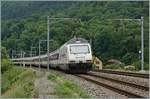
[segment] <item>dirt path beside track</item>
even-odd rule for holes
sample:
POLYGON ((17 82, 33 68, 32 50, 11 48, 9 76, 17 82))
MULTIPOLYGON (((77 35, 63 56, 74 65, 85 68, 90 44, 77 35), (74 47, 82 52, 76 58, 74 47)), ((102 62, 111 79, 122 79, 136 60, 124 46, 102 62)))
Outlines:
POLYGON ((53 83, 48 80, 48 76, 50 73, 51 72, 41 71, 37 71, 36 76, 37 74, 37 79, 35 81, 35 89, 37 92, 38 96, 36 97, 41 98, 58 98, 58 96, 57 96, 55 91, 53 87, 54 85, 54 83, 53 83))

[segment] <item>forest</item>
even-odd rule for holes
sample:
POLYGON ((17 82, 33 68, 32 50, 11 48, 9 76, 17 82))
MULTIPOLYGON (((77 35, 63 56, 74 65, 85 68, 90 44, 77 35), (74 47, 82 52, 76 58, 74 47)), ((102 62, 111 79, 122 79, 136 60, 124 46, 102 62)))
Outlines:
MULTIPOLYGON (((148 46, 149 42, 149 2, 147 1, 96 1, 72 1, 74 2, 68 1, 46 1, 42 2, 38 1, 18 1, 14 2, 8 1, 2 1, 1 12, 1 19, 2 17, 1 26, 1 30, 2 46, 7 52, 9 57, 11 58, 13 52, 13 57, 18 57, 21 50, 25 52, 25 56, 29 56, 29 53, 31 49, 31 46, 37 47, 35 50, 35 55, 38 55, 38 47, 39 40, 43 40, 47 39, 47 16, 54 18, 73 18, 70 20, 50 20, 50 39, 53 40, 50 44, 50 51, 53 51, 58 48, 67 41, 75 36, 78 37, 82 37, 93 42, 91 42, 93 53, 93 55, 98 57, 102 60, 105 65, 109 59, 116 59, 120 61, 126 65, 138 65, 137 69, 140 69, 139 49, 141 51, 141 25, 140 21, 134 20, 115 20, 118 19, 140 19, 142 15, 144 18, 144 53, 145 69, 148 69, 148 60, 149 50, 148 46)), ((46 42, 42 42, 41 46, 42 54, 46 53, 46 42)))

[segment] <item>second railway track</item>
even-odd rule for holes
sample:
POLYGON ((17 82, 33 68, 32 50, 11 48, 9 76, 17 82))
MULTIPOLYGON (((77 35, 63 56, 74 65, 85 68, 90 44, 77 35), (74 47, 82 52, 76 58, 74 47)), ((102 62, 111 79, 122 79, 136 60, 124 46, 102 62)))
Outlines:
POLYGON ((141 89, 147 91, 149 90, 149 87, 147 86, 142 85, 129 82, 116 79, 112 78, 99 75, 92 73, 91 73, 86 74, 94 77, 102 78, 110 81, 112 81, 118 83, 128 85, 126 86, 131 86, 135 88, 141 89))
POLYGON ((148 79, 149 78, 149 74, 139 73, 130 72, 120 71, 106 70, 94 70, 92 71, 99 72, 113 74, 115 74, 122 75, 135 77, 146 78, 148 79))
POLYGON ((102 77, 102 76, 91 73, 87 73, 89 74, 81 74, 75 75, 81 78, 96 84, 107 88, 121 94, 126 96, 130 98, 143 98, 148 97, 148 93, 149 87, 144 86, 140 85, 127 82, 116 80, 112 78, 104 77, 102 77))

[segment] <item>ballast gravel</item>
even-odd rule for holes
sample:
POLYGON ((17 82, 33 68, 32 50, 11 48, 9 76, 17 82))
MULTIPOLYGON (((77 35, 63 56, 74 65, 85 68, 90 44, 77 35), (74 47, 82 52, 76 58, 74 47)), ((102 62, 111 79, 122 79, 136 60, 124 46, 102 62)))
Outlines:
POLYGON ((112 97, 110 98, 116 98, 114 99, 119 98, 117 99, 123 98, 127 98, 126 96, 119 94, 103 87, 95 84, 91 82, 89 82, 81 78, 74 75, 68 74, 66 74, 62 72, 54 71, 52 69, 52 72, 60 75, 61 76, 62 76, 67 79, 71 81, 75 84, 78 85, 82 90, 83 88, 83 91, 87 92, 90 97, 93 98, 108 98, 112 97))
POLYGON ((134 88, 130 86, 127 86, 123 84, 113 82, 105 79, 96 77, 92 77, 87 75, 83 75, 86 77, 97 81, 108 85, 111 86, 112 86, 119 89, 130 92, 131 93, 136 93, 136 94, 144 97, 148 97, 148 91, 141 90, 137 88, 134 88))

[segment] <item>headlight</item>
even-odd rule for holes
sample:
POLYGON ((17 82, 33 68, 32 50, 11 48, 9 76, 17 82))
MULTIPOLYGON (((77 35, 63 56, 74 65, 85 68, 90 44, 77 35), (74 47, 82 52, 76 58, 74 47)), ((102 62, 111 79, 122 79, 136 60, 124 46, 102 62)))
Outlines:
POLYGON ((86 62, 91 63, 93 61, 91 60, 86 60, 86 62))

